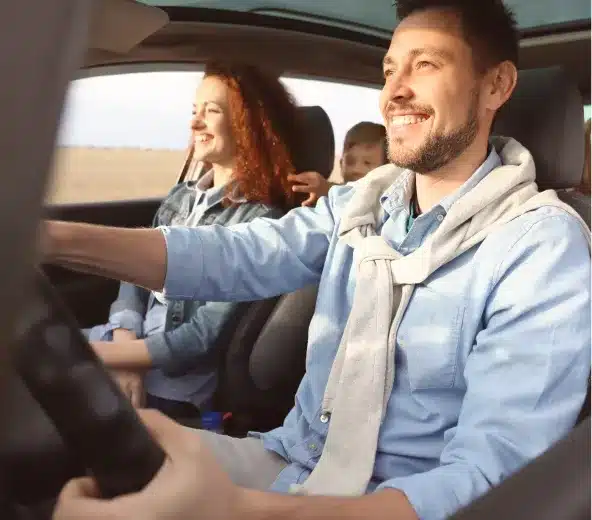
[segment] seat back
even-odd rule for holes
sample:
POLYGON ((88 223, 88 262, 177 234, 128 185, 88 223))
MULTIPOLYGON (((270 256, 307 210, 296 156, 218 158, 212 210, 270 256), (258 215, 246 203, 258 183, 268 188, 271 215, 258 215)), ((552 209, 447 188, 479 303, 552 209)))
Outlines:
POLYGON ((515 138, 531 152, 535 161, 537 183, 540 189, 555 189, 561 199, 574 208, 590 227, 590 196, 577 191, 582 179, 586 147, 582 97, 575 83, 558 67, 543 69, 535 69, 520 71, 516 90, 506 105, 499 111, 492 133, 515 138))
MULTIPOLYGON (((298 173, 306 171, 316 171, 328 180, 334 167, 335 147, 334 134, 330 120, 326 112, 320 106, 302 106, 297 108, 300 119, 300 125, 302 129, 302 140, 299 144, 295 160, 295 168, 298 173)), ((193 139, 190 139, 183 164, 177 178, 177 182, 196 180, 203 171, 203 164, 194 157, 194 146, 193 139)))
POLYGON ((221 372, 215 401, 217 408, 232 412, 232 419, 227 422, 226 432, 235 436, 244 436, 249 430, 267 431, 280 425, 294 403, 294 396, 305 371, 305 361, 308 338, 308 327, 315 308, 317 292, 317 286, 310 286, 276 298, 250 304, 242 316, 228 341, 221 372))
MULTIPOLYGON (((294 403, 294 395, 304 372, 309 323, 315 308, 317 290, 315 286, 267 300, 246 304, 242 309, 239 320, 221 334, 219 350, 222 356, 218 388, 215 398, 215 406, 219 409, 232 413, 232 420, 227 423, 227 432, 240 437, 250 430, 266 431, 280 425, 294 403)), ((333 131, 329 118, 321 107, 300 107, 302 125, 306 139, 295 162, 297 171, 316 171, 327 179, 333 170, 335 147, 333 131)))
POLYGON ((560 67, 524 70, 519 72, 517 86, 511 98, 498 113, 492 134, 513 137, 530 151, 535 161, 537 183, 541 189, 571 189, 579 186, 583 170, 585 145, 584 134, 583 100, 576 85, 570 79, 560 67))

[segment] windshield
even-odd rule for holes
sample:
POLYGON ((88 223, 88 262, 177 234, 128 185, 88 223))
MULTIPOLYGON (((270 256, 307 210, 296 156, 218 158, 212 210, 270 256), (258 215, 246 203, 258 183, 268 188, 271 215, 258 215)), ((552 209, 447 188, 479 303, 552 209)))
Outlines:
MULTIPOLYGON (((327 0, 323 1, 313 0, 141 0, 145 3, 162 6, 173 6, 196 7, 252 12, 287 18, 303 19, 336 26, 348 27, 366 32, 373 31, 391 31, 395 23, 393 0, 373 0, 369 3, 358 0, 327 0)), ((580 20, 589 20, 591 8, 590 0, 506 0, 506 4, 514 9, 520 29, 528 29, 580 20)))

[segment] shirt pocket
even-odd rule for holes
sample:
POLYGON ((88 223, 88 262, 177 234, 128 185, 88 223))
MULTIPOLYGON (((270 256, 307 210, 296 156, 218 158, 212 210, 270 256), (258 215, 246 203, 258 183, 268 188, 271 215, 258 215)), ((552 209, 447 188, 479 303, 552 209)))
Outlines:
POLYGON ((407 370, 411 389, 416 390, 453 387, 455 381, 458 359, 458 352, 464 307, 454 295, 439 293, 425 286, 417 286, 397 334, 397 345, 400 357, 407 370))

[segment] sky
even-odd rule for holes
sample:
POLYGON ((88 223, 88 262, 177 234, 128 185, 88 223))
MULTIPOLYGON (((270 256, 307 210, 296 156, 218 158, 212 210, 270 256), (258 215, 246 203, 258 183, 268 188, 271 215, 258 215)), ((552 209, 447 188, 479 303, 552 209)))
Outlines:
MULTIPOLYGON (((122 147, 135 147, 159 149, 182 149, 186 147, 194 90, 201 78, 201 73, 192 71, 166 71, 162 72, 143 72, 98 76, 76 80, 70 87, 60 127, 59 144, 63 146, 122 147)), ((326 110, 333 124, 337 150, 341 150, 345 134, 350 127, 363 120, 382 123, 378 105, 380 90, 372 88, 306 79, 284 78, 282 80, 300 105, 320 105, 326 110)))

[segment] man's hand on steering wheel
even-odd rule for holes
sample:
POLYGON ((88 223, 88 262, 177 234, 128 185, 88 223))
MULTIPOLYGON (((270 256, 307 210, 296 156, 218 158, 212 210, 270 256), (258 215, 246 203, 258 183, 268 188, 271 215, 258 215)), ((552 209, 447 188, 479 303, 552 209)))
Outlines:
POLYGON ((118 383, 123 393, 128 397, 135 408, 140 408, 144 406, 145 401, 144 378, 144 374, 136 371, 118 369, 110 371, 112 376, 118 383))
POLYGON ((96 483, 90 478, 77 479, 69 482, 61 492, 52 520, 76 520, 140 518, 144 520, 171 518, 178 520, 194 520, 198 518, 205 520, 231 520, 238 519, 243 499, 243 491, 233 484, 218 464, 211 452, 200 441, 199 436, 155 411, 138 411, 142 419, 156 440, 166 452, 167 459, 155 478, 141 492, 122 496, 111 500, 100 500, 96 483))

